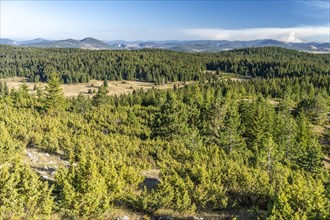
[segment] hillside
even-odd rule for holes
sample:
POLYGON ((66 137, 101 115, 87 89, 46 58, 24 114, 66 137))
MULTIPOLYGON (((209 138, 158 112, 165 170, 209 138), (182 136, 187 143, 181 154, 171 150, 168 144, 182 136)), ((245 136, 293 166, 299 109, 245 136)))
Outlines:
MULTIPOLYGON (((229 72, 246 76, 261 77, 269 78, 274 77, 288 77, 321 74, 321 75, 328 74, 330 59, 328 55, 324 54, 312 54, 274 47, 250 48, 217 53, 185 53, 166 50, 152 49, 136 50, 132 51, 122 50, 118 51, 106 50, 99 50, 101 51, 63 48, 44 48, 30 48, 6 46, 0 45, 0 55, 2 58, 0 61, 0 77, 12 77, 16 76, 28 78, 30 82, 43 82, 47 81, 50 74, 55 71, 60 75, 62 80, 65 84, 76 83, 84 83, 92 79, 102 80, 106 79, 111 80, 127 80, 138 79, 142 81, 153 82, 157 84, 164 84, 168 82, 181 81, 201 80, 207 77, 206 70, 229 72)), ((67 40, 73 45, 78 42, 72 40, 67 40)))
POLYGON ((131 219, 176 218, 181 219, 204 218, 226 219, 231 218, 257 218, 290 219, 295 216, 304 216, 308 219, 329 219, 329 169, 321 163, 324 157, 327 162, 329 146, 323 140, 328 140, 329 129, 315 131, 314 127, 329 128, 329 75, 316 74, 291 77, 253 78, 249 80, 227 80, 221 72, 213 71, 207 79, 200 79, 198 83, 173 88, 167 90, 151 89, 147 91, 137 90, 131 94, 110 96, 107 92, 116 86, 106 81, 97 87, 97 92, 92 99, 79 94, 76 98, 64 98, 58 75, 52 73, 46 88, 39 87, 34 95, 29 95, 27 84, 22 84, 18 89, 9 90, 7 85, 0 81, 0 188, 1 218, 6 219, 16 216, 28 219, 127 219, 131 219))
POLYGON ((80 43, 84 49, 110 49, 111 47, 110 45, 105 42, 98 40, 94 38, 89 38, 91 37, 87 38, 86 38, 80 41, 80 43))

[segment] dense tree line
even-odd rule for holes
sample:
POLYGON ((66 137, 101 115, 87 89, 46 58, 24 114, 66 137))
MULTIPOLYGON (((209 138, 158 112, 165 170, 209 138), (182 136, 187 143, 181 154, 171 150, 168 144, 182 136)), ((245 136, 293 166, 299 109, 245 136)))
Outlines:
POLYGON ((286 77, 321 74, 329 74, 329 70, 330 60, 328 55, 322 54, 311 54, 274 47, 256 48, 251 48, 218 53, 184 53, 155 49, 150 49, 127 51, 112 51, 106 50, 96 51, 77 49, 53 49, 23 48, 0 45, 0 78, 16 76, 27 77, 31 82, 48 81, 51 73, 58 72, 63 83, 70 83, 87 82, 91 79, 114 80, 126 80, 137 79, 162 84, 175 81, 204 80, 207 76, 206 70, 211 70, 221 72, 229 72, 249 76, 259 76, 268 78, 277 77, 286 77))
POLYGON ((321 74, 329 74, 330 66, 329 54, 313 54, 301 52, 275 47, 265 47, 263 48, 249 48, 230 51, 217 54, 217 58, 207 64, 207 68, 215 70, 219 69, 226 71, 254 77, 259 76, 268 78, 277 77, 285 77, 321 74))
MULTIPOLYGON (((180 88, 164 91, 153 89, 147 92, 140 90, 128 95, 108 96, 105 88, 110 85, 105 82, 93 98, 87 98, 82 95, 72 99, 65 99, 60 89, 60 77, 50 74, 48 87, 34 95, 29 95, 25 84, 20 89, 7 92, 1 89, 0 102, 0 218, 48 218, 53 212, 65 218, 92 217, 100 216, 114 207, 123 207, 143 213, 152 213, 159 209, 171 209, 178 212, 205 212, 238 209, 253 209, 256 216, 274 219, 329 219, 330 180, 329 173, 322 164, 322 159, 326 151, 313 129, 314 125, 329 125, 329 75, 321 74, 269 79, 256 79, 245 81, 223 80, 219 75, 213 74, 203 81, 180 88), (70 163, 56 170, 55 180, 49 183, 37 176, 27 163, 20 162, 25 149, 31 147, 53 154, 59 154, 70 163), (157 169, 160 173, 158 186, 152 188, 142 187, 144 180, 143 171, 157 169)), ((173 53, 157 51, 135 51, 130 53, 173 53)), ((96 51, 87 53, 109 53, 96 51)))

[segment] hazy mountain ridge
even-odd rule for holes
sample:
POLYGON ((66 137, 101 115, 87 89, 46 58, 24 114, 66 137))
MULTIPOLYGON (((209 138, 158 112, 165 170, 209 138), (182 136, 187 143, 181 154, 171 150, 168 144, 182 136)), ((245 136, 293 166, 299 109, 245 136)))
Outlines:
POLYGON ((4 44, 14 46, 30 47, 47 48, 71 48, 92 49, 111 49, 111 45, 105 42, 101 41, 97 39, 88 37, 84 39, 80 40, 71 39, 57 40, 56 41, 39 38, 31 40, 23 41, 14 41, 10 39, 2 38, 0 38, 0 44, 4 44))
POLYGON ((330 52, 330 43, 306 42, 299 42, 297 43, 287 42, 269 39, 248 41, 239 41, 217 40, 205 40, 183 41, 176 41, 172 40, 166 41, 122 41, 124 40, 109 41, 105 42, 94 38, 89 37, 81 40, 69 39, 53 41, 40 38, 26 41, 16 41, 5 38, 0 38, 0 44, 3 44, 15 46, 31 47, 52 48, 70 48, 93 49, 97 50, 100 49, 122 49, 131 50, 149 48, 167 49, 184 52, 216 52, 249 47, 254 47, 275 46, 302 51, 321 53, 319 52, 330 52))

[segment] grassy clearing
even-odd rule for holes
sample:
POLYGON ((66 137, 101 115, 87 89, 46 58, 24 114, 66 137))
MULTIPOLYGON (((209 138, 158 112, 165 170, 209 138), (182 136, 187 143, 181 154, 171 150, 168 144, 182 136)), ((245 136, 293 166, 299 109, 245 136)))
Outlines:
MULTIPOLYGON (((131 93, 135 90, 143 89, 144 90, 148 90, 153 88, 162 89, 166 89, 173 88, 174 84, 176 84, 178 88, 184 86, 183 82, 170 83, 163 85, 156 85, 150 82, 134 81, 108 81, 109 87, 108 86, 109 95, 118 95, 131 93)), ((66 97, 74 97, 81 93, 87 96, 93 96, 87 92, 90 90, 94 90, 97 92, 98 88, 104 83, 100 80, 92 80, 88 83, 70 84, 66 84, 62 85, 63 92, 66 97)), ((13 78, 0 79, 0 81, 6 82, 10 90, 13 88, 17 90, 23 83, 25 79, 22 77, 15 77, 13 78)), ((34 86, 36 85, 43 88, 48 84, 44 83, 34 83, 26 82, 30 94, 34 94, 36 91, 33 90, 34 86)), ((189 84, 193 82, 186 83, 189 84)))

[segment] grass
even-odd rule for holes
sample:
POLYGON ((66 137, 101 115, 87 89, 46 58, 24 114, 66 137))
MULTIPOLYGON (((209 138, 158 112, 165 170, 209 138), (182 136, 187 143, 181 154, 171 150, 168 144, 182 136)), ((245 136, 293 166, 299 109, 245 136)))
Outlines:
MULTIPOLYGON (((170 83, 163 85, 155 85, 154 83, 150 82, 135 81, 108 81, 108 87, 109 95, 116 95, 127 94, 131 93, 135 90, 143 89, 144 90, 148 90, 153 88, 162 89, 169 89, 173 87, 176 83, 177 87, 181 87, 185 84, 181 82, 170 83)), ((88 91, 89 89, 93 90, 94 88, 97 92, 99 86, 100 87, 104 82, 100 80, 92 80, 87 83, 71 84, 66 84, 62 85, 63 94, 67 97, 74 97, 81 93, 86 96, 93 96, 93 94, 89 94, 88 91)), ((0 79, 0 81, 6 82, 10 90, 13 88, 17 90, 23 83, 25 79, 22 77, 14 77, 10 78, 0 79)), ((35 84, 36 86, 43 88, 48 84, 44 83, 34 83, 26 82, 30 94, 34 94, 37 92, 33 90, 35 84)), ((191 81, 187 83, 192 83, 191 81)))

